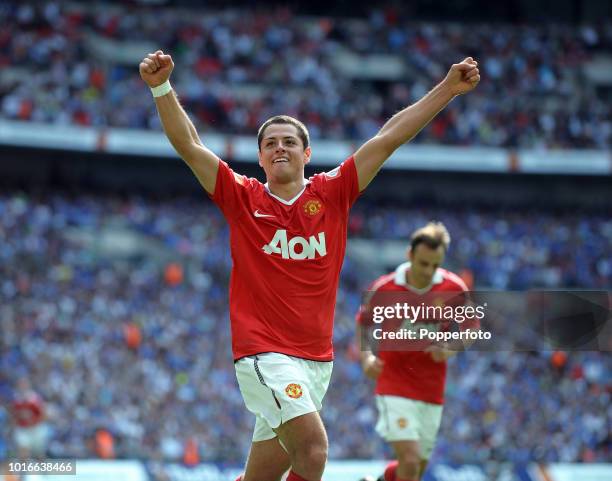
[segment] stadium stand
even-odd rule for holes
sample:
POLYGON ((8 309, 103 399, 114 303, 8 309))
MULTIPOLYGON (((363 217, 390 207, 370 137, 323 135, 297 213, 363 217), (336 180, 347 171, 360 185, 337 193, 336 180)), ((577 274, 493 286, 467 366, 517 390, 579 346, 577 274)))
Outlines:
POLYGON ((548 24, 525 26, 482 24, 473 29, 469 24, 416 22, 393 8, 374 10, 368 18, 331 18, 298 16, 285 8, 249 12, 251 21, 244 23, 245 8, 220 11, 164 8, 162 14, 155 8, 132 9, 116 3, 48 3, 39 4, 7 1, 0 10, 0 23, 10 26, 0 36, 0 97, 2 118, 81 125, 160 129, 160 124, 146 88, 133 66, 143 53, 163 46, 181 67, 173 78, 184 104, 192 114, 199 130, 251 135, 265 119, 278 113, 287 113, 307 122, 313 138, 364 139, 371 137, 388 116, 422 96, 444 73, 446 66, 469 54, 484 59, 480 69, 487 80, 474 95, 458 99, 414 141, 421 143, 496 146, 515 148, 609 148, 612 132, 610 104, 597 81, 608 64, 597 61, 612 48, 612 29, 609 23, 576 26, 548 24))

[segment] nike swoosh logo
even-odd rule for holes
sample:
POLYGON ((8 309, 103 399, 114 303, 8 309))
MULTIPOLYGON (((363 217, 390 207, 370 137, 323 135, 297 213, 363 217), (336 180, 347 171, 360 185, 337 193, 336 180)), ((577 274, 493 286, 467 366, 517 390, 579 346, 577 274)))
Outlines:
POLYGON ((272 215, 263 214, 258 211, 260 210, 256 210, 254 213, 254 216, 258 218, 271 217, 276 217, 272 215))

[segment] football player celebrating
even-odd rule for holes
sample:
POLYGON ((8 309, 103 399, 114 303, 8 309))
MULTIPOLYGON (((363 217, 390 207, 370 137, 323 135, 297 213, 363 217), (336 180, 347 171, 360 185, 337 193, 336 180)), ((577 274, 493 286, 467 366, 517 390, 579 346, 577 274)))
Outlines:
POLYGON ((171 56, 159 50, 146 56, 139 66, 141 76, 151 89, 165 133, 174 148, 191 169, 213 201, 217 204, 229 224, 233 265, 230 284, 230 315, 233 354, 238 382, 246 406, 256 417, 253 440, 242 481, 276 481, 289 469, 288 481, 320 481, 327 458, 327 436, 318 412, 330 380, 333 359, 332 334, 337 285, 345 251, 349 209, 391 154, 415 135, 456 96, 471 91, 480 80, 477 62, 469 57, 451 67, 445 78, 418 102, 393 116, 378 133, 333 171, 305 178, 304 169, 312 154, 307 128, 300 122, 288 116, 275 116, 260 126, 257 138, 258 160, 265 173, 266 183, 236 173, 202 142, 169 83, 174 64, 171 56))

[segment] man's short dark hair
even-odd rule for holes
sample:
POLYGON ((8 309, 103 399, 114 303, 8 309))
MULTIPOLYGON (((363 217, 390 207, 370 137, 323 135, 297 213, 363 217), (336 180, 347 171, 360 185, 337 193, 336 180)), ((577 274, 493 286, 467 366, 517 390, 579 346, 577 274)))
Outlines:
POLYGON ((410 244, 411 251, 414 251, 419 244, 424 244, 432 249, 436 249, 441 246, 447 251, 451 240, 449 232, 442 222, 431 221, 426 225, 417 230, 412 234, 410 244))
POLYGON ((288 115, 279 115, 270 118, 263 123, 259 129, 257 138, 259 151, 260 151, 264 133, 267 127, 273 124, 287 124, 295 126, 299 136, 302 141, 305 150, 309 145, 309 134, 305 125, 300 121, 288 115))

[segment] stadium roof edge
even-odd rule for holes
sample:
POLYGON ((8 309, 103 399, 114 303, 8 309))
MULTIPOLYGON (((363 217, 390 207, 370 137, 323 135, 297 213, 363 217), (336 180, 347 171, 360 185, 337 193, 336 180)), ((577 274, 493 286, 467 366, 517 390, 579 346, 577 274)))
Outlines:
MULTIPOLYGON (((501 148, 422 145, 403 145, 385 165, 385 169, 502 173, 612 175, 612 152, 604 150, 510 150, 501 148)), ((145 130, 67 126, 18 121, 0 120, 0 145, 104 153, 177 159, 177 155, 163 133, 145 130)), ((230 161, 257 162, 255 137, 207 134, 206 145, 220 157, 230 161)), ((314 140, 312 165, 317 166, 334 166, 351 154, 357 146, 354 141, 314 140)))

